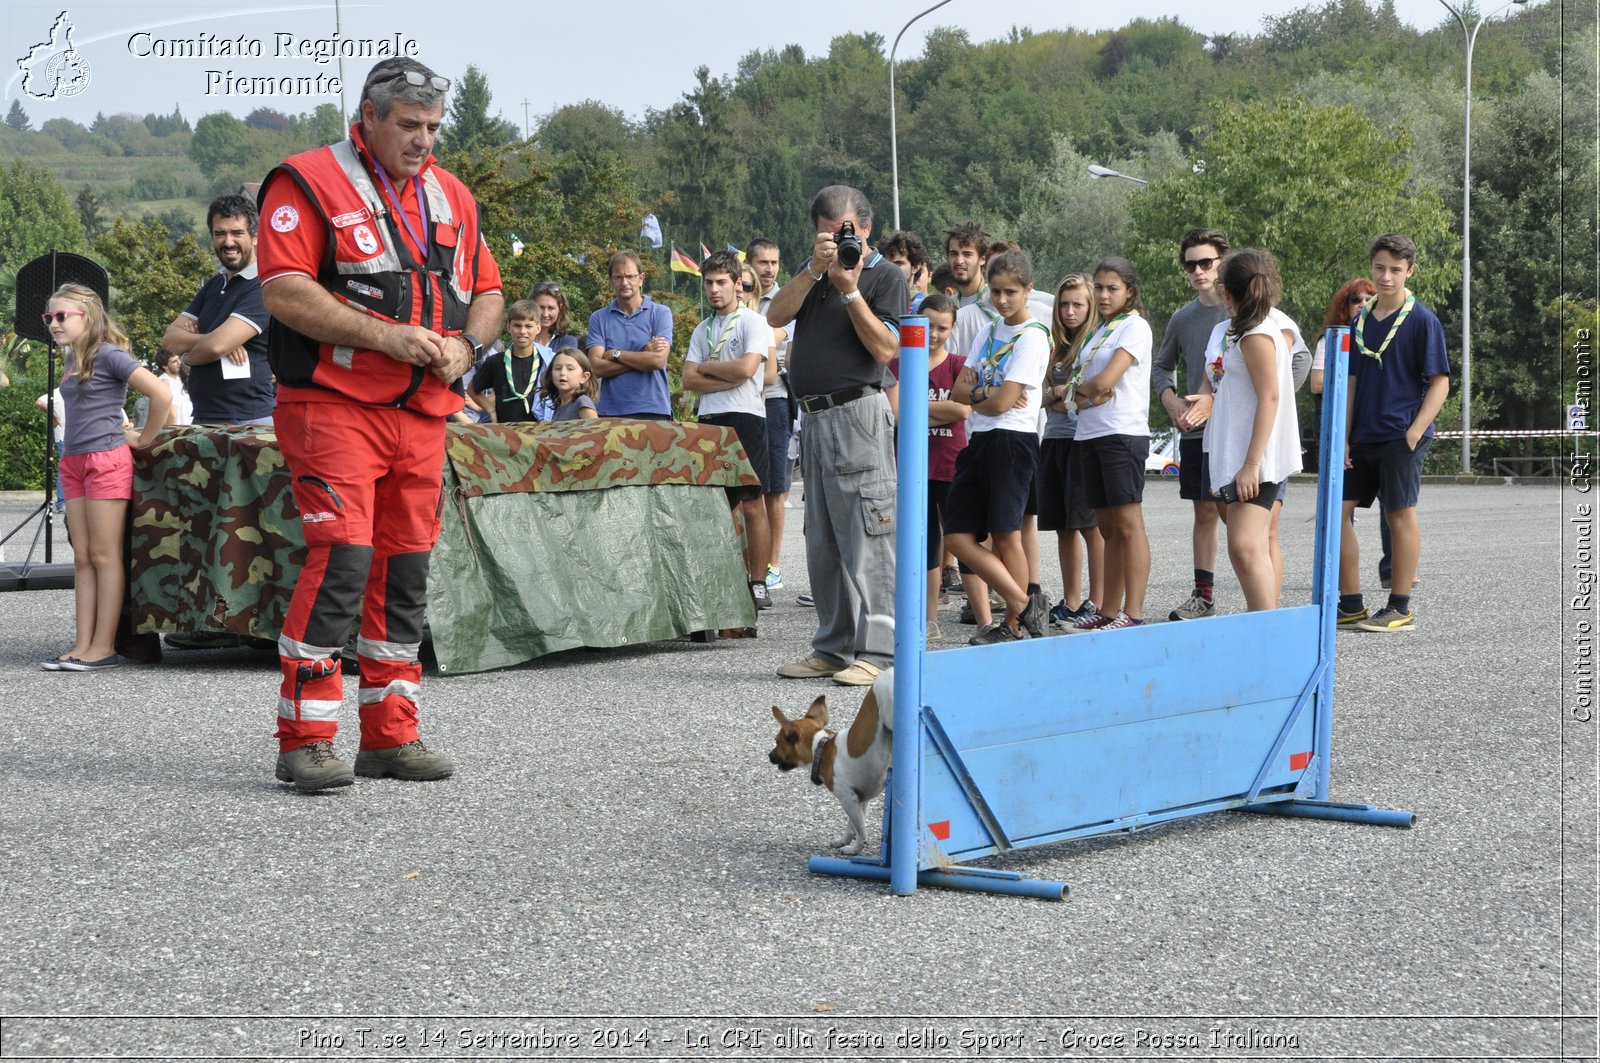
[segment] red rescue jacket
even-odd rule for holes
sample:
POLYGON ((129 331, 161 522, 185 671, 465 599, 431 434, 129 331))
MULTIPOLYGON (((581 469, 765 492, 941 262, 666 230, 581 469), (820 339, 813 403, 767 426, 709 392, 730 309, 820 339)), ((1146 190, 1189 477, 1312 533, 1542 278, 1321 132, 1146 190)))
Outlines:
MULTIPOLYGON (((289 157, 271 172, 262 185, 263 192, 279 173, 294 181, 319 212, 327 233, 326 249, 316 280, 339 301, 356 309, 400 324, 421 325, 447 337, 464 331, 480 254, 487 254, 480 234, 477 204, 462 182, 430 161, 421 174, 432 244, 427 264, 418 263, 378 187, 357 126, 352 139, 289 157)), ((404 407, 420 413, 444 416, 463 408, 462 396, 427 369, 398 361, 383 352, 338 346, 307 337, 274 318, 269 329, 269 358, 284 400, 283 389, 321 389, 362 404, 404 407)))

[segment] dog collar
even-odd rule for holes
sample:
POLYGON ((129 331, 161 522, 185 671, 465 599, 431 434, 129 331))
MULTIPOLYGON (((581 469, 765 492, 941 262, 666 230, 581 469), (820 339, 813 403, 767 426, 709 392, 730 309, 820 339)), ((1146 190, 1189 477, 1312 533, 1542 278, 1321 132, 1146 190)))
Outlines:
POLYGON ((836 738, 836 732, 825 728, 818 731, 813 740, 813 753, 811 775, 811 781, 817 785, 822 785, 824 781, 821 776, 820 768, 822 753, 825 747, 836 738))

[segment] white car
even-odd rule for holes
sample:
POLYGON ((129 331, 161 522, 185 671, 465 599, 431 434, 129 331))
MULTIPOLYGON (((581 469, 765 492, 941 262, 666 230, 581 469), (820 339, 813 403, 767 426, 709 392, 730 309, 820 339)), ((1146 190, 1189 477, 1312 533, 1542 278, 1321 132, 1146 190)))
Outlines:
POLYGON ((1175 477, 1179 475, 1180 461, 1179 442, 1180 434, 1177 429, 1172 429, 1163 435, 1152 437, 1150 452, 1146 460, 1146 473, 1155 473, 1163 477, 1175 477))

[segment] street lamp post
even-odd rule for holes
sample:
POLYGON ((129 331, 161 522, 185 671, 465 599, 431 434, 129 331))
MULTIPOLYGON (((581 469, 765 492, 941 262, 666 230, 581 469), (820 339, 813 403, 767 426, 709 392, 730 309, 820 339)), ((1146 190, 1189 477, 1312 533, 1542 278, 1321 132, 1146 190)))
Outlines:
POLYGON ((1471 252, 1470 245, 1472 58, 1478 33, 1485 24, 1496 15, 1514 5, 1526 4, 1529 0, 1511 0, 1487 15, 1481 17, 1469 28, 1466 18, 1471 12, 1470 6, 1465 13, 1448 0, 1438 0, 1455 18, 1463 30, 1465 47, 1465 92, 1464 127, 1462 330, 1462 474, 1470 474, 1471 468, 1471 296, 1471 252))
POLYGON ((1143 185, 1148 185, 1148 181, 1112 169, 1098 164, 1090 164, 1087 168, 1089 174, 1093 179, 1118 178, 1143 185))
POLYGON ((894 229, 898 231, 900 226, 896 108, 895 85, 895 55, 901 39, 911 25, 926 15, 950 2, 950 0, 941 1, 917 14, 904 25, 894 40, 889 58, 889 76, 891 136, 891 153, 894 229))

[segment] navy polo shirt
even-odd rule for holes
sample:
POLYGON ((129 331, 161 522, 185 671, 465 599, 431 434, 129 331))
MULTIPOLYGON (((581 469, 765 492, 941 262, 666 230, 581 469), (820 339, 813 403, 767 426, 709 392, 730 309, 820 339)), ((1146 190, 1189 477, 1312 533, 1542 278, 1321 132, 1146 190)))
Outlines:
MULTIPOLYGON (((1419 411, 1431 377, 1450 373, 1442 325, 1432 311, 1418 301, 1383 354, 1382 362, 1360 353, 1353 342, 1349 360, 1349 374, 1357 383, 1350 437, 1350 443, 1381 443, 1405 438, 1419 411)), ((1369 312, 1361 340, 1369 351, 1377 351, 1384 344, 1400 311, 1381 319, 1369 312)), ((1430 423, 1423 438, 1431 438, 1434 429, 1430 423)))
POLYGON ((205 283, 183 313, 194 320, 201 334, 212 332, 233 316, 251 325, 255 333, 244 345, 249 357, 250 377, 224 379, 221 360, 191 367, 188 386, 193 403, 193 421, 197 424, 237 424, 272 417, 275 404, 275 385, 267 354, 268 314, 264 306, 256 263, 234 276, 221 271, 205 283))

